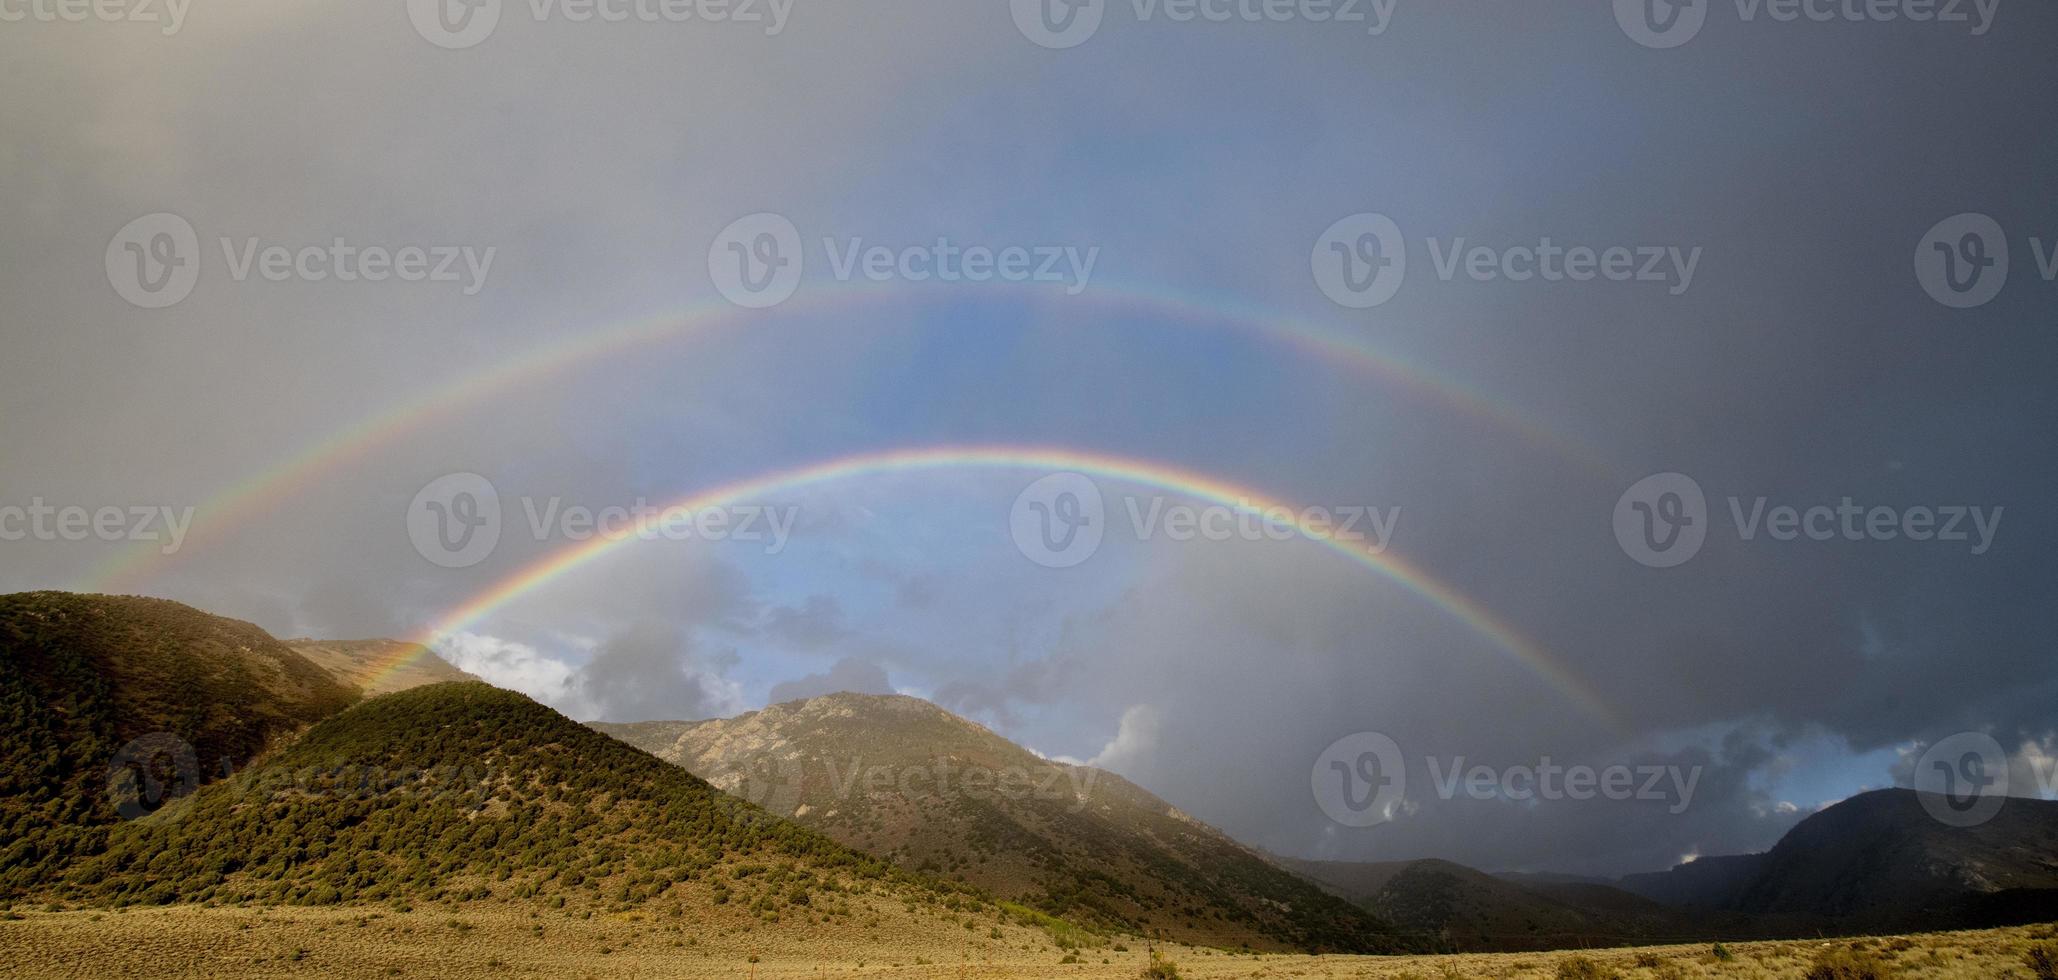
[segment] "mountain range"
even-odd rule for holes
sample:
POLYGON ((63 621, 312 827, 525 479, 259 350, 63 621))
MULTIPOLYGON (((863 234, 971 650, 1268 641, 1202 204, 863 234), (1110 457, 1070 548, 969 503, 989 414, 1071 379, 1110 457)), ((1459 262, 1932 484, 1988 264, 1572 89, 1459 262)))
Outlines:
POLYGON ((0 901, 38 900, 95 906, 180 903, 291 905, 497 902, 607 914, 690 913, 737 929, 782 922, 805 928, 956 930, 978 948, 1043 941, 1069 949, 1125 934, 1233 949, 1316 951, 1504 950, 1985 926, 2058 919, 2058 802, 2011 799, 1990 822, 1961 830, 1934 820, 1912 790, 1863 793, 1807 817, 1765 854, 1712 857, 1616 880, 1549 875, 1491 875, 1445 861, 1313 862, 1259 852, 1111 772, 1046 759, 975 723, 914 697, 832 694, 725 719, 582 725, 522 695, 490 687, 416 647, 389 641, 279 641, 255 626, 153 599, 33 593, 0 597, 0 731, 11 751, 0 773, 0 901))
POLYGON ((726 720, 594 726, 846 844, 915 870, 947 877, 1046 912, 1101 927, 1227 947, 1370 952, 1392 951, 1404 945, 1383 922, 1111 772, 1046 760, 978 725, 916 698, 839 693, 770 707, 726 720))
POLYGON ((1863 792, 1803 819, 1766 853, 1701 859, 1658 873, 1629 876, 1620 883, 1627 890, 1682 907, 1772 916, 1809 917, 1867 929, 1974 927, 2042 921, 2058 910, 2058 801, 2010 798, 1990 820, 1972 827, 1953 827, 1933 818, 1916 790, 1892 789, 1863 792))

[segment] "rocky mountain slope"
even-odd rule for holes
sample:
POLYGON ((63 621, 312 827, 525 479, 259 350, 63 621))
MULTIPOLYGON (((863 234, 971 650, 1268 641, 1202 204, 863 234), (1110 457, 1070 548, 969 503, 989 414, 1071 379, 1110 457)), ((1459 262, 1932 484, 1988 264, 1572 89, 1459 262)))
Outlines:
POLYGON ((1339 899, 1112 773, 1047 761, 976 724, 909 697, 838 694, 785 704, 725 720, 596 726, 768 808, 901 866, 959 880, 1044 911, 1088 923, 1228 947, 1385 952, 1406 943, 1375 915, 1339 899))

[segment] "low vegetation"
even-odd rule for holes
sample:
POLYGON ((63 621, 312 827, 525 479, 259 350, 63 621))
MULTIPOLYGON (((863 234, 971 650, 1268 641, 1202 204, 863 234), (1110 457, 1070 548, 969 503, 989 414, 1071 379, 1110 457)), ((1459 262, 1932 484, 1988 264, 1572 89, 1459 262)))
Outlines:
POLYGON ((764 922, 841 915, 849 891, 879 889, 939 907, 978 905, 971 893, 916 878, 715 790, 677 768, 583 727, 522 696, 474 682, 421 687, 367 701, 323 722, 262 764, 108 834, 103 850, 73 867, 49 892, 58 901, 104 906, 210 903, 281 906, 383 903, 397 909, 425 902, 519 901, 549 907, 618 911, 666 903, 731 905, 764 922))
POLYGON ((0 733, 7 747, 0 769, 0 900, 23 896, 79 856, 100 850, 111 827, 248 764, 280 740, 350 705, 359 695, 253 625, 213 616, 163 600, 43 592, 0 596, 0 733))
POLYGON ((828 976, 925 978, 1143 980, 1456 980, 1479 977, 1519 980, 1602 977, 1626 980, 1808 980, 1827 964, 1870 963, 1876 977, 1935 980, 2041 977, 2029 963, 2049 962, 2051 927, 1932 934, 1822 944, 1818 941, 1735 943, 1729 960, 1718 960, 1707 945, 1565 952, 1378 957, 1235 953, 1216 949, 1115 944, 1098 950, 1059 951, 1039 930, 977 917, 978 929, 939 928, 934 914, 876 895, 853 899, 859 914, 802 930, 770 928, 714 915, 540 911, 509 903, 439 909, 196 907, 54 912, 24 908, 0 914, 0 977, 42 978, 128 975, 215 980, 301 975, 352 978, 633 977, 813 980, 828 976))
POLYGON ((2032 944, 2023 953, 2023 961, 2031 976, 2037 980, 2058 980, 2058 942, 2043 941, 2032 944))
POLYGON ((1060 766, 932 704, 908 697, 842 694, 773 706, 732 719, 700 722, 653 722, 595 727, 728 787, 749 793, 840 842, 919 873, 961 882, 1071 924, 1085 936, 1097 933, 1151 934, 1218 947, 1366 953, 1427 950, 1433 945, 1400 935, 1378 915, 1329 893, 1112 773, 1060 766), (989 777, 980 787, 960 779, 957 791, 936 791, 939 782, 970 771, 989 777), (920 776, 870 786, 863 776, 920 776), (1006 775, 1014 777, 1013 791, 997 789, 1006 775))
POLYGON ((100 853, 77 864, 53 891, 58 900, 103 906, 189 902, 289 906, 506 900, 616 911, 687 899, 734 905, 769 923, 794 914, 836 914, 844 890, 874 885, 936 904, 976 904, 970 892, 916 878, 719 792, 689 774, 579 725, 528 698, 479 684, 442 684, 372 699, 316 726, 271 759, 144 819, 114 828, 100 853))

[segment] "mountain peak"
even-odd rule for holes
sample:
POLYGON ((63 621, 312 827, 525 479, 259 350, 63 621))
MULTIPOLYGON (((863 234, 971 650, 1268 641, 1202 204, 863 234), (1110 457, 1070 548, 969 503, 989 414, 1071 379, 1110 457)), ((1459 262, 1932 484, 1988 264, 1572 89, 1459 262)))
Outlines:
POLYGON ((177 820, 133 822, 118 829, 106 849, 69 882, 79 896, 94 898, 325 904, 343 893, 376 900, 419 898, 457 891, 479 897, 534 897, 548 892, 587 906, 671 899, 708 900, 747 875, 717 876, 716 869, 758 859, 792 868, 796 880, 828 888, 864 878, 910 894, 928 887, 814 833, 726 795, 691 774, 587 728, 520 694, 473 681, 421 686, 363 702, 319 723, 271 759, 184 800, 177 820), (520 868, 509 864, 510 854, 528 855, 520 868), (452 848, 453 840, 493 845, 452 848), (323 842, 319 850, 303 848, 304 839, 323 842))
POLYGON ((956 879, 1047 912, 1094 924, 1221 946, 1389 952, 1400 945, 1387 926, 1371 914, 1325 892, 1125 780, 1093 768, 1055 763, 937 705, 914 697, 843 692, 779 704, 725 720, 595 726, 782 815, 788 815, 848 846, 884 857, 907 869, 956 879))

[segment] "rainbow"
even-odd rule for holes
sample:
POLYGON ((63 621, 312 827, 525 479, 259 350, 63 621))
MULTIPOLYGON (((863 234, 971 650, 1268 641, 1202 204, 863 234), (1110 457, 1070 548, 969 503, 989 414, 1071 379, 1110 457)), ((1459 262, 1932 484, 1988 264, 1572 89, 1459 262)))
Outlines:
MULTIPOLYGON (((189 549, 226 533, 275 508, 347 465, 434 423, 501 394, 609 356, 691 336, 736 320, 752 312, 722 301, 682 312, 637 320, 534 347, 347 425, 214 495, 197 507, 186 544, 189 549)), ((136 585, 169 560, 152 541, 117 554, 92 574, 84 591, 116 592, 136 585)), ((837 297, 840 303, 889 295, 883 290, 849 291, 837 297)), ((804 311, 808 305, 796 299, 790 307, 804 311)), ((813 305, 826 305, 826 295, 813 305)))
MULTIPOLYGON (((750 311, 719 301, 681 312, 641 319, 533 347, 341 428, 206 499, 197 508, 183 555, 231 532, 382 447, 491 398, 596 361, 779 313, 833 311, 913 293, 914 286, 831 282, 810 285, 776 310, 750 311)), ((1519 410, 1445 376, 1382 351, 1358 337, 1344 335, 1306 321, 1215 301, 1110 286, 1100 285, 1064 302, 1112 312, 1136 311, 1192 324, 1250 331, 1312 357, 1414 393, 1454 411, 1611 476, 1619 470, 1592 447, 1532 421, 1519 410)), ((81 591, 118 592, 136 588, 174 558, 162 554, 156 542, 140 542, 92 571, 81 591)), ((1047 298, 1048 292, 1032 284, 983 287, 986 292, 1009 290, 1047 298)))
MULTIPOLYGON (((1161 463, 1071 449, 1004 446, 950 447, 887 450, 846 457, 746 479, 693 493, 671 503, 631 532, 569 544, 523 567, 438 616, 409 642, 431 651, 455 635, 471 629, 508 604, 586 566, 641 537, 640 532, 669 518, 842 480, 885 474, 958 469, 988 469, 1072 472, 1153 488, 1238 509, 1301 514, 1301 510, 1254 489, 1161 463)), ((1474 601, 1404 559, 1323 533, 1296 518, 1292 523, 1301 536, 1322 545, 1419 596, 1491 642, 1592 717, 1615 725, 1616 716, 1594 692, 1546 651, 1474 601)), ((375 681, 413 658, 397 654, 368 675, 375 681)))

